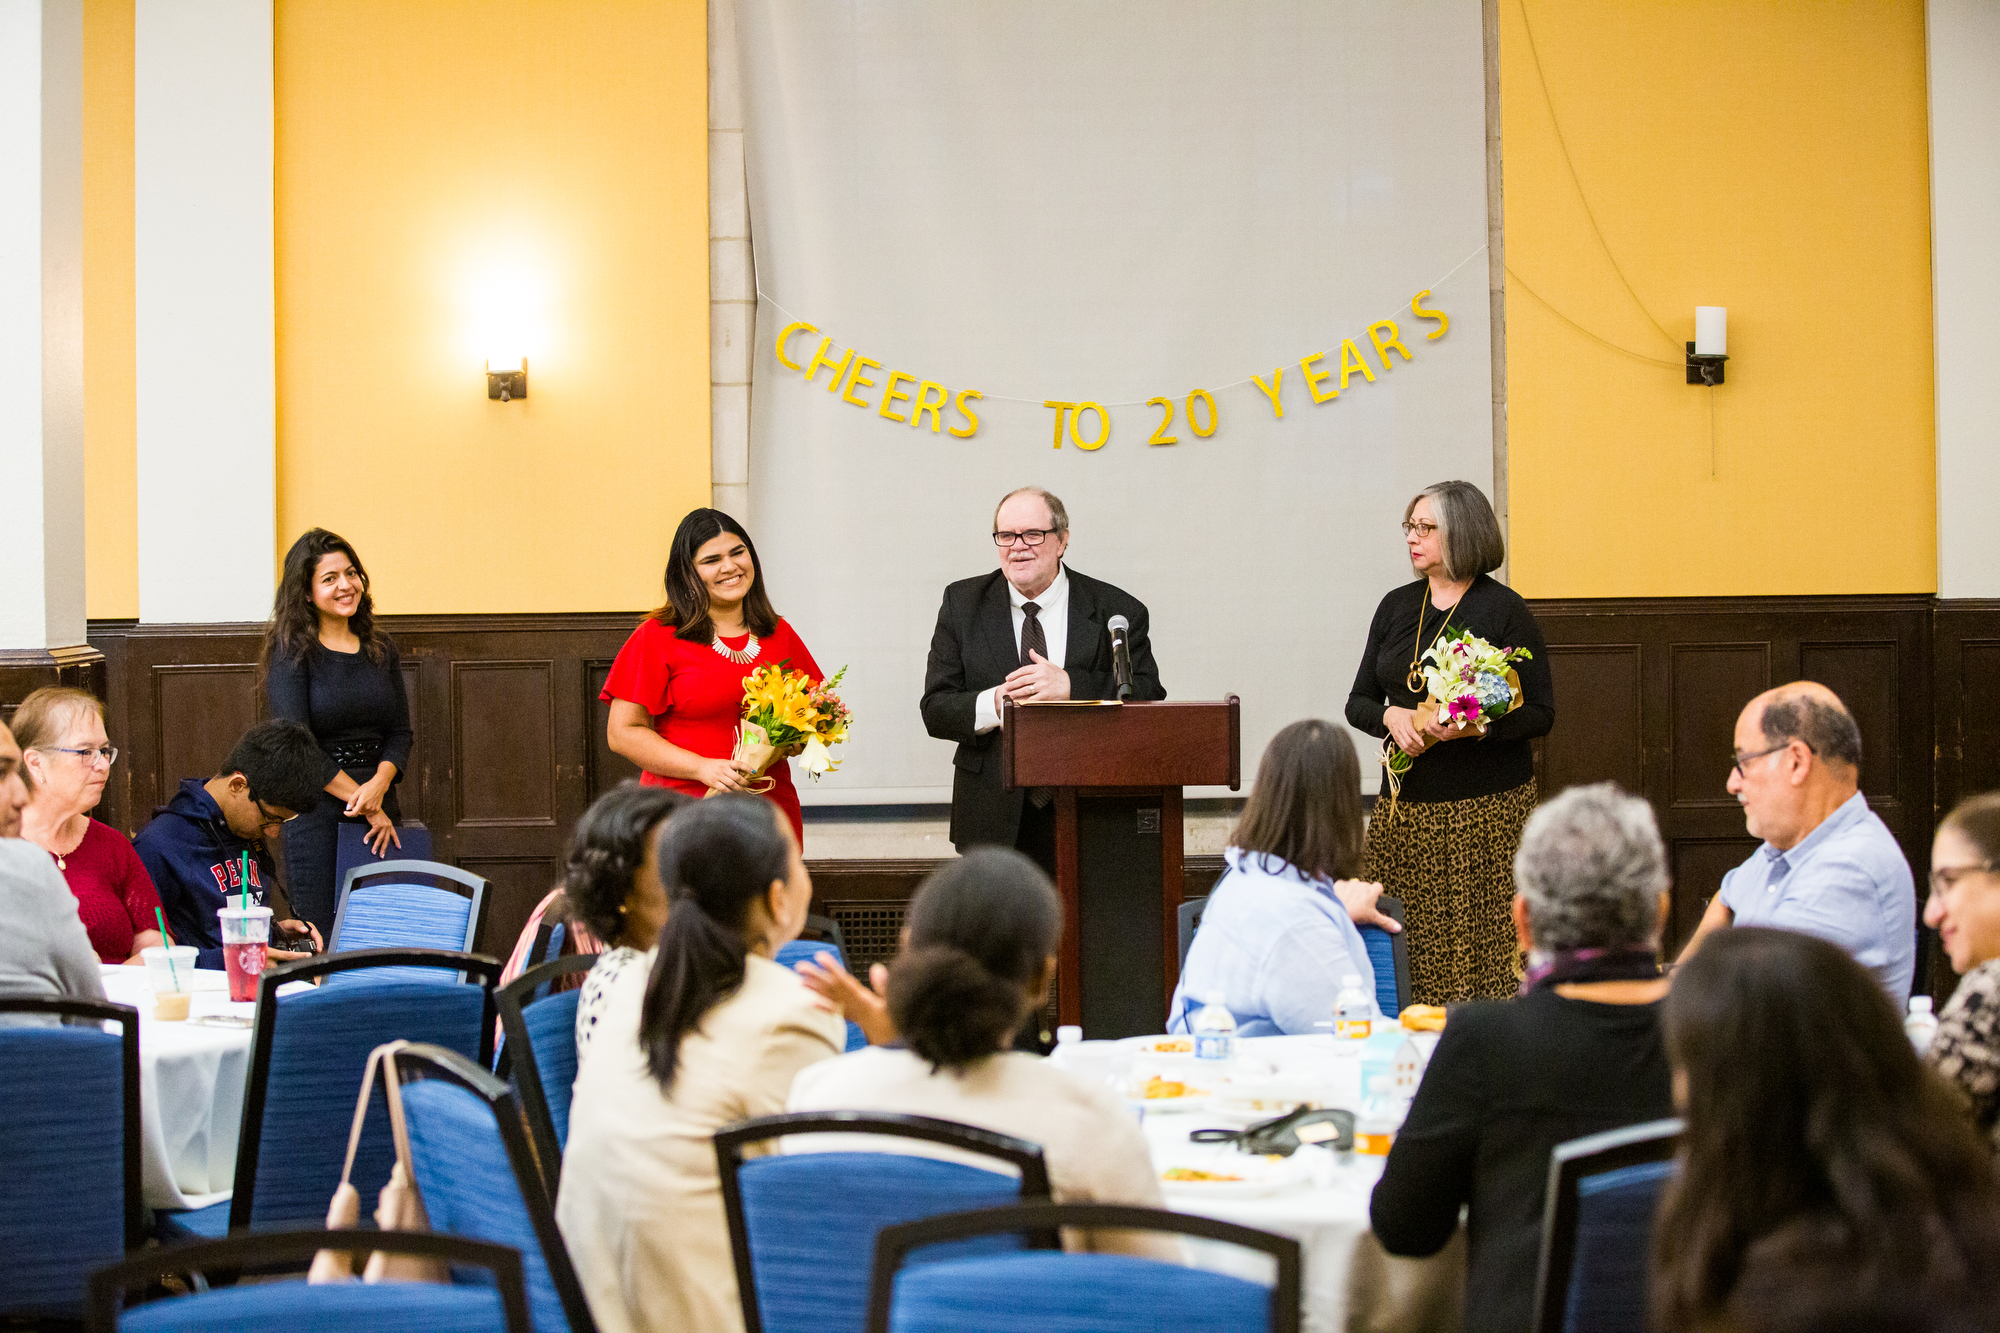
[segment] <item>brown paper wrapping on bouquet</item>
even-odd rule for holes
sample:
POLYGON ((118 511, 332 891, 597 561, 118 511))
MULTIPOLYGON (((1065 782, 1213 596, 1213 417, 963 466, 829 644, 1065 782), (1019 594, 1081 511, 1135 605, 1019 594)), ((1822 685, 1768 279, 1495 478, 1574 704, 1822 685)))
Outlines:
POLYGON ((775 780, 763 775, 780 754, 779 747, 771 744, 765 728, 745 720, 740 725, 732 758, 738 765, 751 771, 756 775, 747 785, 749 790, 761 794, 769 791, 776 785, 775 780))

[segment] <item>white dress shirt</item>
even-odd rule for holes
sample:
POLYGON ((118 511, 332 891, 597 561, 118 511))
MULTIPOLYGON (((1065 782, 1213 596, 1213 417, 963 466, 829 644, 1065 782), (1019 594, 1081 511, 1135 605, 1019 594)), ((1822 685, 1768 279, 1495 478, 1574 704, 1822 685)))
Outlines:
MULTIPOLYGON (((1038 606, 1037 617, 1044 630, 1047 646, 1044 658, 1058 668, 1065 668, 1070 588, 1065 567, 1059 563, 1056 579, 1038 597, 1031 599, 1022 594, 1011 582, 1007 582, 1013 638, 1018 660, 1025 615, 1023 608, 1030 599, 1038 606)), ((983 733, 1000 727, 999 690, 998 686, 980 694, 975 701, 975 732, 983 733)))

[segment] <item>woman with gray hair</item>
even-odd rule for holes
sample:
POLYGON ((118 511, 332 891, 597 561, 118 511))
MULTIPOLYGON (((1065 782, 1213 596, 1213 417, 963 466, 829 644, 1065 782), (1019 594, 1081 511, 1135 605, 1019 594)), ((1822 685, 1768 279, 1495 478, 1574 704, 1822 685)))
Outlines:
POLYGON ((1566 1140, 1674 1114, 1660 1019, 1667 988, 1656 953, 1669 888, 1664 849, 1649 805, 1608 783, 1567 790, 1528 819, 1514 862, 1513 924, 1531 965, 1517 998, 1455 1006, 1371 1199, 1372 1228, 1388 1253, 1413 1256, 1435 1254, 1454 1236, 1461 1207, 1469 1205, 1465 1330, 1519 1333, 1529 1325, 1551 1149, 1566 1140))
POLYGON ((1499 522, 1482 491, 1467 481, 1446 481, 1427 487, 1408 504, 1402 528, 1415 581, 1388 592, 1376 610, 1346 710, 1348 724, 1377 738, 1391 739, 1412 761, 1394 805, 1377 804, 1361 878, 1381 882, 1386 893, 1403 899, 1408 926, 1412 998, 1439 1006, 1473 998, 1500 999, 1514 992, 1517 978, 1508 903, 1514 889, 1509 866, 1537 797, 1531 741, 1553 726, 1553 688, 1543 636, 1522 596, 1490 576, 1506 559, 1499 522), (1520 705, 1504 715, 1471 729, 1421 722, 1417 710, 1429 694, 1420 672, 1430 648, 1468 632, 1498 648, 1526 651, 1518 666, 1520 705))

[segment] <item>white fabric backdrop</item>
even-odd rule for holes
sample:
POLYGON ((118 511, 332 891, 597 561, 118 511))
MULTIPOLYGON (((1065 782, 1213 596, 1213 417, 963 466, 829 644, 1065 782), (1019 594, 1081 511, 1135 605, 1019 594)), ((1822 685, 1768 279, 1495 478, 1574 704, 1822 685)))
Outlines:
MULTIPOLYGON (((737 0, 759 313, 753 360, 749 522, 775 601, 829 672, 845 662, 856 724, 842 771, 802 792, 807 803, 931 801, 949 797, 950 746, 925 736, 916 704, 943 585, 995 567, 989 520, 999 495, 1024 483, 1049 487, 1070 508, 1072 568, 1120 585, 1148 604, 1163 684, 1174 699, 1243 697, 1245 788, 1270 734, 1302 716, 1340 718, 1374 604, 1409 573, 1396 526, 1410 494, 1451 476, 1492 484, 1482 41, 1476 0, 1412 0, 1398 5, 1121 0, 1079 4, 907 0, 737 0), (971 439, 900 425, 849 404, 776 361, 772 341, 795 319, 884 364, 855 395, 877 405, 890 368, 983 394, 971 439), (1315 406, 1296 363, 1353 338, 1378 376, 1315 406), (1119 404, 1102 450, 1053 449, 1050 398, 1119 404), (1176 447, 1147 446, 1161 412, 1145 399, 1214 390, 1221 426, 1198 440, 1176 410, 1176 447), (1365 327, 1393 316, 1414 359, 1384 373, 1365 327), (1452 322, 1435 343, 1408 303, 1424 287, 1452 322), (1282 421, 1247 377, 1284 366, 1282 421)), ((787 348, 804 365, 819 336, 799 333, 787 348)))

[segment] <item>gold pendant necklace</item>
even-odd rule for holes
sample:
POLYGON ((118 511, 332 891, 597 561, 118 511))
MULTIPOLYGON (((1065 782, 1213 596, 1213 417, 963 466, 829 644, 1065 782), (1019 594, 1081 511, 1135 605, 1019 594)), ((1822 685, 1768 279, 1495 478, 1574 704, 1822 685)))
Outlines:
MULTIPOLYGON (((1427 581, 1420 593, 1420 612, 1411 665, 1406 680, 1406 687, 1413 693, 1421 694, 1423 690, 1423 678, 1419 667, 1424 646, 1423 629, 1425 613, 1430 603, 1430 591, 1427 581)), ((1442 635, 1464 594, 1460 593, 1460 598, 1449 608, 1437 634, 1442 635)))

